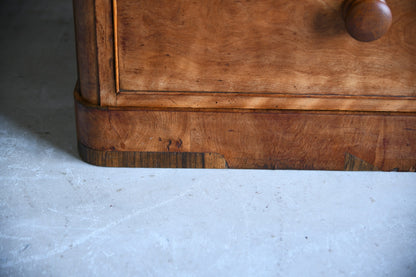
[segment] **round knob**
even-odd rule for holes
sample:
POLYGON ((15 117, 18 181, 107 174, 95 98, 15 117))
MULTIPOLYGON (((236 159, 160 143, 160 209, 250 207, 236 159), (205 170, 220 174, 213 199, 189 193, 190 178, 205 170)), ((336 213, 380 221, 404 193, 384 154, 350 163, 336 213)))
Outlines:
POLYGON ((385 0, 345 0, 343 7, 343 15, 347 31, 348 31, 350 35, 359 41, 368 42, 376 40, 383 36, 389 29, 392 23, 392 14, 390 9, 385 0))

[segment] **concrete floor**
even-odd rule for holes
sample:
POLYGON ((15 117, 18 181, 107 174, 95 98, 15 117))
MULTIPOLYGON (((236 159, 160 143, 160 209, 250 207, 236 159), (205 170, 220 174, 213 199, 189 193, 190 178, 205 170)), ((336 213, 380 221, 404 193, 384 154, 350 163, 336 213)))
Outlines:
POLYGON ((0 276, 368 276, 416 276, 416 173, 363 173, 304 171, 124 169, 95 167, 82 162, 77 155, 72 93, 76 80, 76 70, 71 0, 1 0, 0 5, 1 54, 0 136, 0 276))

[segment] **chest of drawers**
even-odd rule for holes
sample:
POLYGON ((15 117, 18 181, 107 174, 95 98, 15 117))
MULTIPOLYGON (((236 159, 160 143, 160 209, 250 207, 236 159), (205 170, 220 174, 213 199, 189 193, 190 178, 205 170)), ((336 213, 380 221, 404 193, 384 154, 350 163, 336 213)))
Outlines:
POLYGON ((86 162, 106 166, 224 168, 311 169, 344 170, 413 170, 416 166, 416 2, 408 0, 372 1, 335 0, 317 1, 264 0, 252 1, 215 0, 205 1, 177 0, 74 0, 79 80, 75 92, 79 152, 86 162))

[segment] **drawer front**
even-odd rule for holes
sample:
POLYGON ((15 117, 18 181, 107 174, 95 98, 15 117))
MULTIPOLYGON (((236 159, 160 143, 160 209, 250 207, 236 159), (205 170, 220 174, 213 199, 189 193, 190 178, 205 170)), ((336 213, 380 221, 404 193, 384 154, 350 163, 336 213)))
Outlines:
MULTIPOLYGON (((346 31, 341 12, 343 0, 316 1, 268 0, 247 1, 221 0, 200 1, 182 0, 114 0, 111 5, 97 0, 96 7, 108 5, 112 12, 102 13, 106 19, 101 19, 98 11, 97 44, 99 51, 113 53, 115 90, 101 95, 102 104, 162 107, 277 109, 319 109, 416 112, 416 2, 411 0, 387 0, 393 15, 393 23, 389 31, 381 39, 368 43, 356 41, 346 31), (111 27, 114 39, 112 47, 100 47, 100 20, 111 27)), ((109 66, 106 59, 99 67, 109 66)))
POLYGON ((363 44, 352 39, 345 31, 343 20, 340 14, 342 0, 315 1, 279 1, 273 0, 239 1, 228 0, 224 1, 148 0, 117 0, 120 89, 128 91, 219 91, 223 92, 312 94, 385 95, 402 95, 407 93, 416 97, 416 17, 414 1, 405 0, 389 1, 397 20, 387 36, 373 43, 363 44))

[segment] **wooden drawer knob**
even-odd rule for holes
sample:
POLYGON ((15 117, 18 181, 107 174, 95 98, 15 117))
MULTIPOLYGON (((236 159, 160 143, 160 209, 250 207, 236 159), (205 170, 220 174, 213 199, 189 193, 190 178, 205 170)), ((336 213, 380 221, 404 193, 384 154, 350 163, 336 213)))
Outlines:
POLYGON ((353 37, 359 41, 368 42, 376 40, 383 36, 389 29, 392 23, 392 14, 390 9, 385 0, 346 0, 343 5, 343 15, 347 31, 353 37))

